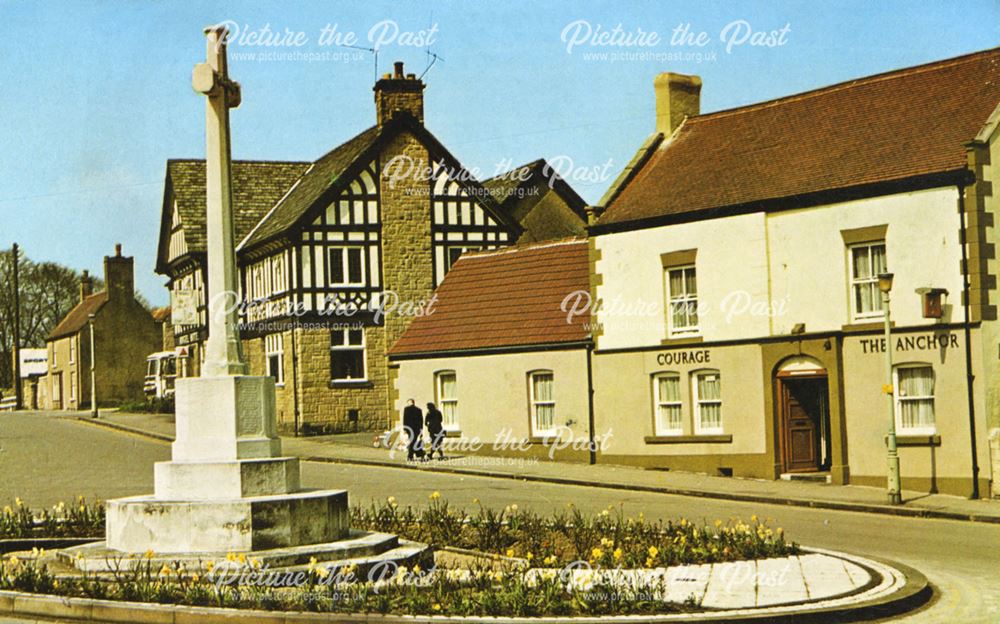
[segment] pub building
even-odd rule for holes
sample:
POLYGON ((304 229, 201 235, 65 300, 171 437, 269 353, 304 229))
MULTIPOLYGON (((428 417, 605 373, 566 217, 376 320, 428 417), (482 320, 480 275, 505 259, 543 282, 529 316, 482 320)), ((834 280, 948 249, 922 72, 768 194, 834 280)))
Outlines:
MULTIPOLYGON (((1000 157, 1000 49, 994 49, 728 110, 700 114, 701 78, 665 72, 655 78, 656 129, 597 205, 588 208, 587 287, 595 305, 571 320, 562 296, 524 299, 517 346, 487 335, 463 344, 462 334, 482 328, 472 315, 464 326, 451 315, 457 299, 441 300, 438 315, 412 325, 389 354, 398 367, 399 409, 406 394, 455 399, 456 418, 464 436, 469 422, 482 434, 507 427, 540 448, 581 435, 601 441, 591 461, 770 479, 795 478, 885 487, 887 471, 888 391, 892 393, 903 489, 980 496, 997 495, 1000 417, 1000 357, 994 223, 1000 201, 992 192, 1000 157), (892 387, 886 384, 884 313, 879 275, 891 273, 892 387), (583 320, 577 335, 552 333, 553 312, 572 326, 583 320), (495 364, 495 375, 482 366, 463 374, 476 361, 495 364), (481 406, 480 396, 503 397, 490 406, 481 406)), ((512 252, 490 252, 458 262, 489 276, 512 252)), ((581 257, 561 258, 564 271, 581 257)))

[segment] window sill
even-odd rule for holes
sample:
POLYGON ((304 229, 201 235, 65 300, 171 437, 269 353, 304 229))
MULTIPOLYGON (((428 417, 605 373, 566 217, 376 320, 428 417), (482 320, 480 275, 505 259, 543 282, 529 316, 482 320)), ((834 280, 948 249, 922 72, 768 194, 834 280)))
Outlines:
MULTIPOLYGON (((897 434, 896 439, 897 447, 937 447, 941 446, 941 436, 938 434, 897 434)), ((887 436, 885 436, 884 441, 887 445, 887 436)))
POLYGON ((660 345, 667 346, 677 346, 698 344, 704 342, 704 337, 699 335, 677 335, 662 340, 660 345))
POLYGON ((731 443, 733 438, 732 434, 699 434, 695 435, 662 435, 646 436, 644 440, 646 444, 677 444, 700 443, 731 443))
POLYGON ((444 430, 444 434, 446 438, 461 438, 462 434, 461 430, 444 430))
POLYGON ((528 440, 531 444, 550 445, 559 442, 559 437, 555 433, 550 435, 533 435, 528 438, 528 440))
POLYGON ((328 382, 328 387, 332 389, 337 388, 369 388, 374 387, 374 383, 369 380, 332 380, 328 382))

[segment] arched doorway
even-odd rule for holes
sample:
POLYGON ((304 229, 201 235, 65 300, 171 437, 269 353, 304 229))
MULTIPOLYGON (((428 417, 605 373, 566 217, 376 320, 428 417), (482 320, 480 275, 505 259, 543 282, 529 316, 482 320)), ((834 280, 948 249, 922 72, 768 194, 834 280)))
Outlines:
POLYGON ((776 406, 779 429, 779 460, 784 473, 818 472, 829 470, 831 463, 831 446, 828 381, 826 369, 816 359, 806 356, 794 356, 783 361, 775 373, 777 396, 776 406))

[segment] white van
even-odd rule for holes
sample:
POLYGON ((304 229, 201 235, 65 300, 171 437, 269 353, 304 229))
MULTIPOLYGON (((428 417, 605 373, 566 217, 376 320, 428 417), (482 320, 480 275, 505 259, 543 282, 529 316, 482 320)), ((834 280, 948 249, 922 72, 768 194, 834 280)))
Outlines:
POLYGON ((177 375, 177 354, 172 351, 153 353, 147 357, 147 371, 144 384, 144 390, 148 399, 172 397, 174 393, 175 382, 177 375))

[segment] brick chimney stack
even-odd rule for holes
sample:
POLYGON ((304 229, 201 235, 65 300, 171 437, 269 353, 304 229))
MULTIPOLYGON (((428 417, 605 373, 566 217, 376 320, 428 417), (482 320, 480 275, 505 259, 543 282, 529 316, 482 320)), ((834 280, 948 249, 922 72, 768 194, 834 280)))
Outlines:
POLYGON ((79 287, 79 293, 80 301, 82 301, 91 295, 93 291, 93 280, 90 276, 88 270, 83 270, 80 280, 79 287))
POLYGON ((407 112, 423 123, 424 116, 423 92, 425 85, 421 80, 417 79, 415 74, 404 74, 404 63, 398 60, 394 65, 394 73, 385 75, 375 83, 374 90, 377 119, 377 124, 381 126, 390 120, 395 112, 400 111, 407 112))
POLYGON ((134 258, 122 256, 122 244, 115 244, 115 256, 104 257, 105 285, 109 298, 117 298, 121 300, 126 300, 134 296, 134 258))
POLYGON ((687 75, 667 72, 657 75, 654 81, 654 87, 656 107, 656 131, 668 138, 686 117, 699 115, 700 111, 700 93, 702 85, 701 77, 694 75, 687 75))

